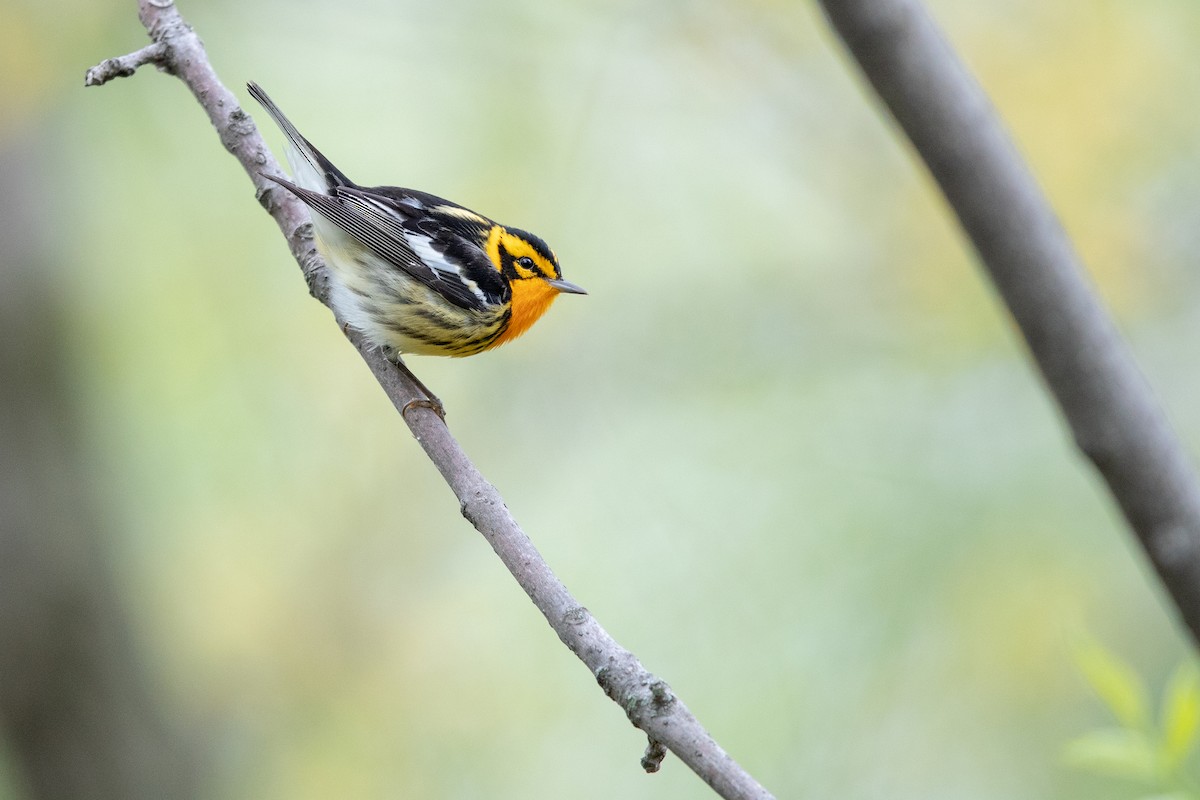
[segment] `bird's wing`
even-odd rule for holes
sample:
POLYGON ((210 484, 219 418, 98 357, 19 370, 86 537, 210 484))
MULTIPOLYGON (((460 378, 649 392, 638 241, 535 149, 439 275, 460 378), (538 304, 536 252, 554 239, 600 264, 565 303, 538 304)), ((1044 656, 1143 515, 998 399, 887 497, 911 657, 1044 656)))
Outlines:
POLYGON ((502 285, 499 274, 493 267, 480 272, 480 258, 490 266, 490 262, 480 249, 456 242, 453 233, 440 226, 421 225, 422 208, 418 205, 410 205, 411 214, 407 214, 403 204, 360 188, 345 186, 335 187, 330 194, 311 191, 274 176, 267 176, 295 194, 312 209, 331 222, 373 253, 454 304, 466 309, 479 309, 496 302, 498 293, 491 284, 489 272, 502 285), (486 286, 473 278, 482 278, 486 286))

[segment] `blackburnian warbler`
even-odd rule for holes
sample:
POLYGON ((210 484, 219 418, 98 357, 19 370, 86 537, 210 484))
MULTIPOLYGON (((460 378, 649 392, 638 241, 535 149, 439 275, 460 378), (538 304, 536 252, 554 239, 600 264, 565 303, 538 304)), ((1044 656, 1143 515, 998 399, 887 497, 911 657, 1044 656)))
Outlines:
POLYGON ((582 288, 563 279, 557 257, 542 239, 525 231, 503 225, 459 205, 427 193, 392 186, 362 187, 352 182, 301 134, 257 83, 250 82, 247 89, 279 125, 289 141, 287 156, 294 182, 272 175, 263 175, 298 196, 311 210, 315 237, 333 276, 330 301, 337 314, 404 370, 425 393, 429 402, 418 402, 443 413, 440 401, 403 365, 401 354, 421 354, 459 357, 477 354, 517 338, 541 317, 560 293, 586 294, 582 288))

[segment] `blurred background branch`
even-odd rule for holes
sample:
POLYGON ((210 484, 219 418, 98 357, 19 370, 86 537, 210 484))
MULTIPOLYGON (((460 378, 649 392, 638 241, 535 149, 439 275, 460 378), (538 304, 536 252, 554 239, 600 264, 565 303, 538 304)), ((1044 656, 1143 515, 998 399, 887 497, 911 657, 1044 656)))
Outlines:
POLYGON ((1195 643, 1200 643, 1200 484, 1187 454, 1090 282, 1075 250, 1032 175, 1008 137, 985 94, 945 40, 920 0, 821 0, 826 13, 851 54, 936 179, 1018 325, 1049 390, 1057 402, 1080 449, 1096 466, 1161 578, 1195 643))

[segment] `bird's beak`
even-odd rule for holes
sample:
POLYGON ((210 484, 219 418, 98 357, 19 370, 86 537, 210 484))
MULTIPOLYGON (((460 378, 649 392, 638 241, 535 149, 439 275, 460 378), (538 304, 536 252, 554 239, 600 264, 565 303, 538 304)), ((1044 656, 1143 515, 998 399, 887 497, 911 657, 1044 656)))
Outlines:
POLYGON ((549 279, 545 282, 562 293, 578 294, 585 295, 588 293, 582 287, 560 278, 561 279, 549 279))

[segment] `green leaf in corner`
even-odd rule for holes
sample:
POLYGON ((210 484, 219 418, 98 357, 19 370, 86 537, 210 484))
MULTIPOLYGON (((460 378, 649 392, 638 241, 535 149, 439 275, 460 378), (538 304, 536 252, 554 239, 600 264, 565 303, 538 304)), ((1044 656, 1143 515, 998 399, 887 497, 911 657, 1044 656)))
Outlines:
POLYGON ((1064 760, 1071 766, 1100 775, 1130 779, 1151 783, 1157 782, 1160 774, 1158 757, 1152 744, 1143 732, 1121 728, 1106 728, 1089 732, 1068 743, 1064 751, 1064 760))
POLYGON ((1076 659, 1087 681, 1112 712, 1118 721, 1128 728, 1144 731, 1150 730, 1149 706, 1145 688, 1135 671, 1094 640, 1085 640, 1076 647, 1076 659))
POLYGON ((1170 768, 1177 767, 1195 746, 1200 728, 1200 671, 1192 659, 1182 663, 1171 676, 1163 696, 1162 717, 1163 754, 1170 768))

